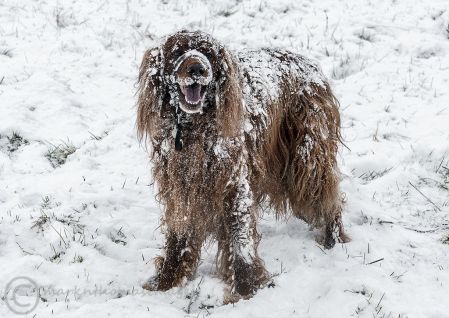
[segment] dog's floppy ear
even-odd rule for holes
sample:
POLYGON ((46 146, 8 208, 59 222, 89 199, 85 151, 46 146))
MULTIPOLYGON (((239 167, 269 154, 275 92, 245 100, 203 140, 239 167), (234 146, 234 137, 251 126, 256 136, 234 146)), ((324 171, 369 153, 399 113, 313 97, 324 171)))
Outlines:
POLYGON ((243 114, 243 97, 239 70, 238 65, 231 53, 222 47, 219 52, 218 61, 220 70, 220 74, 217 83, 216 91, 217 115, 217 122, 224 137, 232 137, 239 134, 242 126, 243 114))
POLYGON ((143 57, 139 71, 138 84, 138 98, 137 125, 138 136, 140 140, 147 137, 154 137, 156 130, 157 117, 160 116, 160 113, 165 92, 164 91, 164 85, 163 54, 162 47, 147 49, 143 57))

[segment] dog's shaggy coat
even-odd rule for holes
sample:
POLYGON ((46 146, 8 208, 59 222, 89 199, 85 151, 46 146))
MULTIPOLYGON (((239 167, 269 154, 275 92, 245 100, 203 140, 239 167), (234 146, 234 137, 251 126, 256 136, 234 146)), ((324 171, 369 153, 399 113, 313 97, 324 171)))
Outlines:
POLYGON ((163 220, 166 233, 165 255, 156 259, 157 275, 143 287, 155 290, 164 290, 180 285, 194 274, 199 261, 202 244, 210 235, 218 241, 217 269, 224 280, 230 284, 233 298, 249 297, 270 278, 257 252, 259 236, 256 230, 257 210, 260 205, 271 207, 280 214, 289 212, 313 226, 324 228, 324 247, 331 248, 337 240, 346 241, 341 221, 342 199, 338 188, 339 176, 336 160, 337 148, 340 141, 340 119, 337 100, 317 65, 302 56, 283 50, 265 49, 254 51, 244 51, 234 55, 209 35, 201 32, 180 31, 166 38, 160 46, 146 51, 140 69, 137 125, 140 138, 146 138, 150 145, 154 179, 158 188, 157 197, 164 206, 163 220))

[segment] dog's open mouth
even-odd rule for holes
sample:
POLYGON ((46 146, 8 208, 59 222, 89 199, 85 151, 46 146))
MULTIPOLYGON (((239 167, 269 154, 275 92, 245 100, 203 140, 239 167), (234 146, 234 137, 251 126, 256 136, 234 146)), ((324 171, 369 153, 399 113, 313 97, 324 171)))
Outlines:
POLYGON ((206 86, 202 85, 198 83, 194 83, 189 85, 180 85, 180 89, 183 97, 181 100, 181 107, 184 111, 189 112, 197 112, 201 110, 202 106, 203 99, 206 91, 206 86))

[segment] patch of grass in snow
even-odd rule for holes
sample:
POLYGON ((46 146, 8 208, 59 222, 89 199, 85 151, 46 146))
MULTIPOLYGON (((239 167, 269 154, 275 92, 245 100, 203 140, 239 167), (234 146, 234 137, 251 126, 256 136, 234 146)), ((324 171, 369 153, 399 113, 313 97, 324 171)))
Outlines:
POLYGON ((437 171, 441 178, 441 182, 439 184, 439 188, 444 190, 449 191, 449 168, 445 166, 441 166, 441 168, 437 171))
POLYGON ((76 254, 75 255, 71 263, 82 263, 84 261, 84 257, 80 255, 76 254))
POLYGON ((440 190, 449 191, 449 161, 448 161, 446 156, 443 156, 443 157, 438 163, 434 170, 438 178, 421 178, 420 181, 424 182, 426 185, 435 186, 439 188, 440 190))
POLYGON ((7 48, 4 48, 0 49, 0 55, 4 55, 5 56, 11 58, 13 57, 12 53, 12 49, 7 48))
POLYGON ((355 35, 360 39, 369 42, 374 42, 375 39, 374 34, 374 33, 364 28, 359 31, 355 32, 355 35))
POLYGON ((443 245, 444 244, 448 244, 449 246, 449 234, 448 234, 442 238, 443 245))
POLYGON ((72 233, 68 233, 68 235, 73 234, 71 235, 78 234, 84 235, 84 231, 85 225, 80 223, 79 221, 80 217, 76 218, 73 214, 65 214, 59 217, 55 217, 55 220, 69 227, 72 231, 72 233))
MULTIPOLYGON (((55 214, 54 208, 59 207, 61 203, 53 200, 50 196, 44 196, 40 205, 40 211, 41 215, 35 219, 31 227, 33 229, 37 229, 38 233, 49 231, 55 231, 59 237, 59 243, 55 245, 49 244, 53 252, 52 257, 49 257, 49 261, 59 263, 61 259, 61 256, 65 255, 67 249, 71 247, 71 242, 78 242, 84 246, 87 246, 85 232, 85 225, 80 223, 80 218, 75 215, 76 213, 67 213, 60 215, 55 214), (54 226, 58 223, 62 226, 54 226), (52 221, 57 222, 57 223, 52 223, 52 221)), ((75 255, 74 262, 81 263, 84 259, 80 256, 75 255)))
POLYGON ((50 262, 56 263, 60 263, 61 259, 59 258, 64 255, 65 255, 65 251, 59 250, 59 251, 51 244, 50 244, 53 250, 53 254, 49 259, 50 262))
POLYGON ((359 72, 365 68, 366 61, 360 59, 360 56, 350 56, 348 53, 347 55, 341 56, 337 64, 333 67, 331 75, 333 79, 338 80, 343 79, 351 75, 359 72))
POLYGON ((22 136, 18 133, 14 132, 10 135, 12 136, 4 135, 0 135, 0 150, 4 150, 8 154, 10 154, 16 151, 21 147, 29 144, 29 141, 22 136))
POLYGON ((362 173, 359 177, 361 179, 365 181, 365 182, 369 182, 376 179, 381 177, 385 175, 392 170, 392 167, 379 171, 371 171, 362 173))
POLYGON ((57 7, 54 11, 54 15, 57 28, 61 29, 66 28, 72 25, 80 25, 86 22, 88 20, 87 19, 83 21, 79 22, 76 18, 73 12, 69 12, 59 7, 57 7))
POLYGON ((201 313, 203 317, 210 315, 209 309, 215 308, 215 303, 211 302, 212 298, 209 294, 202 296, 201 286, 203 282, 203 277, 201 277, 197 285, 192 288, 185 296, 187 303, 183 308, 184 312, 187 314, 191 314, 195 311, 199 311, 197 316, 200 316, 201 313))
POLYGON ((105 130, 102 134, 98 135, 96 135, 93 133, 89 131, 88 132, 91 136, 91 140, 101 140, 105 137, 108 136, 109 132, 108 130, 105 130))
POLYGON ((44 226, 50 219, 47 214, 43 211, 41 209, 41 214, 33 223, 33 224, 31 228, 37 228, 38 230, 38 232, 40 232, 44 230, 44 226))
POLYGON ((53 201, 53 200, 50 196, 46 196, 42 198, 41 207, 41 208, 46 210, 50 209, 54 207, 57 207, 61 205, 61 202, 53 201))
POLYGON ((110 233, 109 236, 110 238, 114 243, 123 245, 123 246, 127 245, 127 242, 124 240, 128 237, 123 233, 122 228, 122 227, 115 233, 110 233))
POLYGON ((50 196, 44 196, 40 205, 40 210, 41 214, 33 223, 32 228, 36 228, 40 231, 44 231, 44 225, 48 223, 49 221, 54 220, 63 224, 67 226, 72 229, 72 234, 84 234, 84 225, 79 223, 79 218, 80 217, 76 218, 73 213, 65 214, 61 216, 57 216, 51 210, 60 206, 61 206, 61 202, 54 201, 50 196))
POLYGON ((59 145, 52 145, 51 147, 45 155, 45 156, 50 162, 54 169, 62 165, 66 162, 68 156, 74 153, 77 149, 73 144, 65 143, 63 143, 59 145))
MULTIPOLYGON (((61 216, 56 216, 55 214, 47 215, 47 218, 40 220, 45 220, 45 225, 48 221, 49 227, 46 229, 51 229, 57 233, 60 239, 56 249, 54 245, 50 244, 53 251, 53 255, 48 259, 52 262, 56 262, 59 263, 61 256, 65 255, 67 250, 71 247, 71 242, 79 242, 82 246, 87 246, 85 233, 84 231, 85 225, 80 223, 79 218, 80 217, 76 218, 73 214, 65 214, 61 216), (59 230, 49 222, 50 220, 54 220, 58 222, 63 224, 64 226, 59 228, 59 230)), ((85 259, 77 257, 77 262, 81 262, 85 259)), ((41 225, 41 229, 44 230, 42 223, 41 225)))
POLYGON ((381 295, 380 292, 370 291, 364 286, 360 289, 344 290, 348 292, 362 296, 366 302, 363 302, 357 306, 352 316, 359 317, 365 317, 367 316, 375 318, 398 317, 402 317, 401 314, 397 315, 385 309, 383 303, 384 298, 386 294, 384 291, 381 295))
MULTIPOLYGON (((434 195, 429 195, 429 191, 426 195, 421 194, 424 198, 438 210, 449 206, 449 200, 446 193, 449 193, 449 160, 447 156, 443 155, 441 159, 437 159, 433 157, 431 157, 432 153, 431 153, 426 157, 431 159, 429 161, 431 165, 431 173, 428 175, 419 178, 419 182, 433 189, 437 192, 437 189, 443 192, 443 196, 439 201, 437 198, 433 199, 434 195)), ((438 228, 445 229, 449 229, 447 222, 443 221, 438 228)), ((424 164, 429 164, 428 162, 424 162, 424 164)))
POLYGON ((238 11, 236 10, 232 11, 228 10, 221 10, 217 12, 217 14, 218 16, 229 17, 238 11))

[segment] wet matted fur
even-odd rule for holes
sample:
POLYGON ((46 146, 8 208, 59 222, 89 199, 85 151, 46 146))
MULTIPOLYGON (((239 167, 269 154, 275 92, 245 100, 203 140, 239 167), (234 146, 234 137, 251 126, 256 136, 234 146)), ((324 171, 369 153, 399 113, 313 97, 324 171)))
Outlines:
POLYGON ((165 254, 156 259, 157 274, 143 286, 153 290, 165 290, 180 285, 193 276, 199 261, 202 244, 209 237, 214 237, 218 242, 217 268, 220 275, 231 287, 231 300, 250 296, 268 281, 269 276, 257 252, 259 237, 256 226, 259 205, 267 205, 280 214, 290 213, 315 227, 324 227, 324 247, 332 248, 336 240, 347 241, 341 221, 342 199, 339 190, 339 173, 336 161, 337 150, 340 139, 340 119, 338 102, 317 65, 302 56, 283 50, 267 49, 244 51, 234 54, 209 35, 202 32, 180 31, 165 38, 161 45, 146 51, 140 68, 139 79, 137 125, 139 136, 149 143, 154 179, 158 189, 157 197, 164 207, 163 221, 166 235, 165 254))

